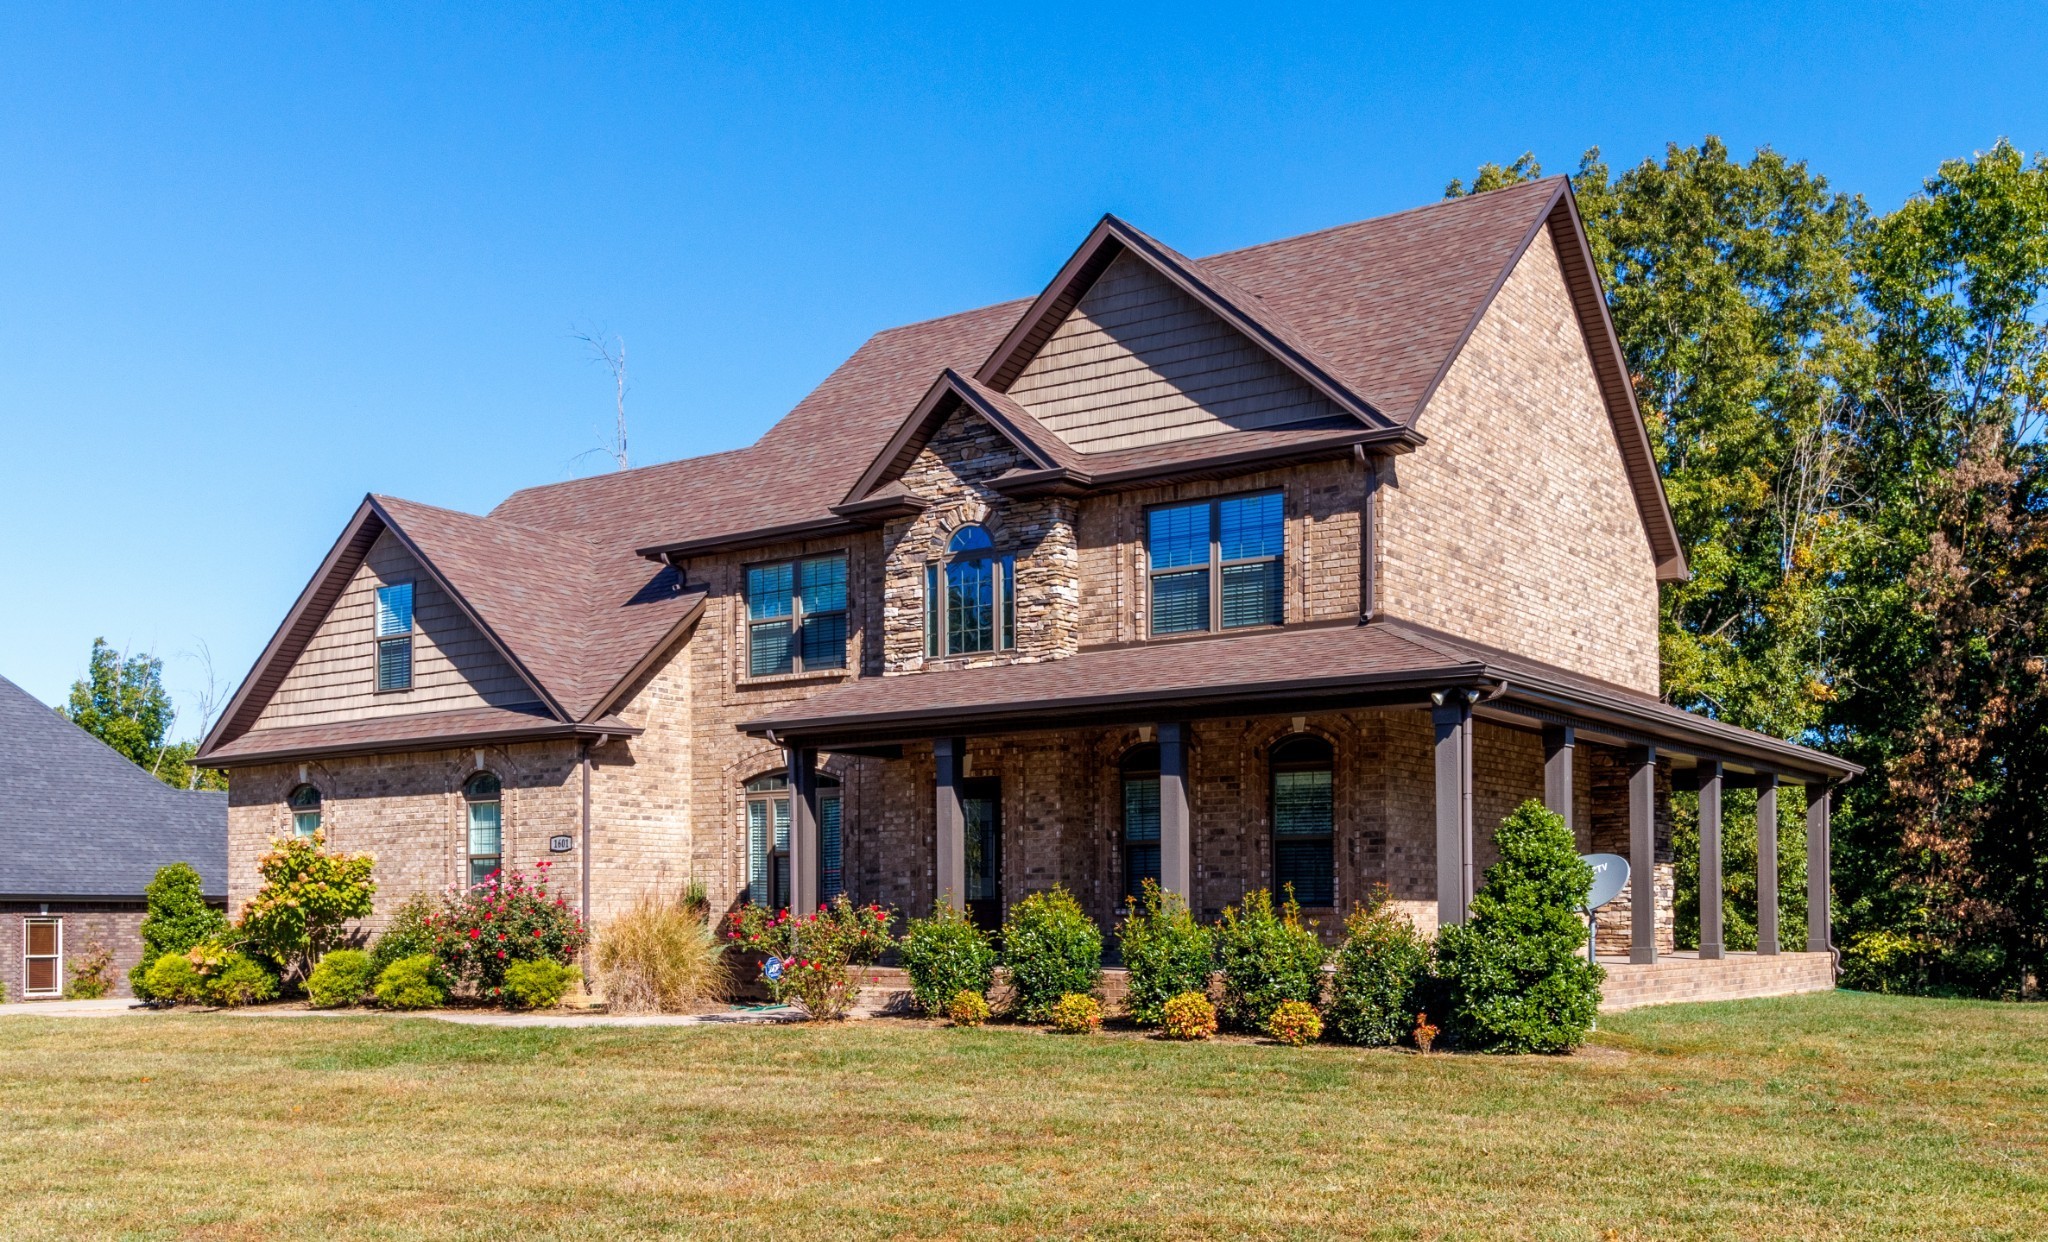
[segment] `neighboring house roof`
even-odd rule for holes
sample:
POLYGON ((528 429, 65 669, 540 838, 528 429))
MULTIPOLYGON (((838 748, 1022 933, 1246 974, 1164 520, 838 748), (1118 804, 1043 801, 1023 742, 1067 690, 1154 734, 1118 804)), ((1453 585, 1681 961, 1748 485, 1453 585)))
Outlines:
POLYGON ((1370 443, 1400 449, 1424 442, 1429 398, 1539 231, 1551 228, 1660 577, 1684 577, 1684 558, 1566 180, 1552 178, 1201 259, 1184 256, 1115 217, 1105 217, 1041 295, 879 332, 750 448, 521 490, 481 518, 376 495, 367 499, 201 749, 210 761, 248 731, 378 535, 389 528, 417 555, 559 722, 594 723, 689 624, 703 596, 647 562, 857 530, 915 505, 894 480, 953 408, 977 409, 1033 462, 994 481, 997 489, 1016 495, 1145 485, 1343 453, 1370 443), (1094 277, 1125 253, 1149 265, 1329 399, 1334 415, 1318 424, 1243 430, 1103 452, 1079 453, 1005 392, 1094 277))
POLYGON ((217 791, 181 791, 166 785, 5 678, 0 678, 0 896, 9 899, 139 899, 159 868, 180 861, 198 870, 206 896, 226 898, 227 795, 217 791))
POLYGON ((1690 713, 1645 694, 1397 620, 1381 619, 1361 626, 1351 622, 1084 651, 1060 660, 987 666, 916 676, 859 679, 832 686, 740 726, 751 734, 824 747, 869 745, 945 733, 1004 731, 1036 725, 1155 721, 1163 716, 1306 711, 1376 701, 1412 701, 1417 694, 1462 685, 1484 688, 1506 707, 1541 717, 1547 705, 1570 706, 1574 717, 1605 721, 1620 742, 1712 744, 1714 751, 1781 771, 1836 781, 1863 771, 1857 764, 1690 713))

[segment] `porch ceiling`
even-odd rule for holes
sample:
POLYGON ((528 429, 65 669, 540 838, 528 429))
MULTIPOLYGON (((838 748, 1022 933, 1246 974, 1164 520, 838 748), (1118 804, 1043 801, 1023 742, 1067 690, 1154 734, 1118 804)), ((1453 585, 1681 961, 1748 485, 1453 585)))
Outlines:
POLYGON ((1579 725, 1592 740, 1665 746, 1685 755, 1711 756, 1744 768, 1825 780, 1844 780, 1862 769, 1821 752, 1688 713, 1640 693, 1402 622, 1381 618, 1365 625, 1307 626, 1188 641, 1156 642, 1090 650, 1062 660, 851 680, 738 726, 743 732, 775 742, 830 750, 930 737, 1015 732, 1228 715, 1284 714, 1361 707, 1429 706, 1434 692, 1468 688, 1479 692, 1487 716, 1532 728, 1550 722, 1579 725))

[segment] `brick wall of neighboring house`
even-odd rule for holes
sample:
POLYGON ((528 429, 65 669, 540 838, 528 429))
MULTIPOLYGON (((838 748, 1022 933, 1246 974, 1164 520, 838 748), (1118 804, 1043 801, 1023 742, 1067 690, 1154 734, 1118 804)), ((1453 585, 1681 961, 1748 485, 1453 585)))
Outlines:
POLYGON ((62 921, 60 986, 69 987, 75 969, 96 942, 112 952, 109 973, 115 984, 112 996, 132 997, 126 974, 140 960, 142 949, 139 927, 145 910, 140 898, 133 902, 65 902, 33 903, 0 901, 0 984, 4 984, 7 1002, 25 1001, 25 939, 28 920, 49 917, 62 921))
POLYGON ((1430 442, 1392 462, 1380 500, 1380 607, 1386 612, 1652 694, 1658 693, 1658 592, 1650 549, 1547 230, 1531 245, 1421 416, 1418 427, 1430 442))

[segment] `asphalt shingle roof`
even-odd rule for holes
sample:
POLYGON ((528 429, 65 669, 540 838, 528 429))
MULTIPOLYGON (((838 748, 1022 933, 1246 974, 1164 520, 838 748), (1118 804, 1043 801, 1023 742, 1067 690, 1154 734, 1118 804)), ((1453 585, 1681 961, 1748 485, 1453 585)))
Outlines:
POLYGON ((159 867, 183 861, 198 870, 207 896, 226 897, 227 795, 222 792, 173 790, 6 679, 0 677, 0 898, 140 898, 159 867))

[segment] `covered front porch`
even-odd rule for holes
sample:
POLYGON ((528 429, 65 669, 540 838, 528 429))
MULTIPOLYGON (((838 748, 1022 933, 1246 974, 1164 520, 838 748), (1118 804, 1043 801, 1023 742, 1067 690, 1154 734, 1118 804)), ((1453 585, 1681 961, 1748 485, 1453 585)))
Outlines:
POLYGON ((799 911, 815 905, 820 877, 819 760, 842 777, 841 870, 851 894, 920 912, 943 900, 992 924, 1024 894, 1064 884, 1107 930, 1147 875, 1207 921, 1251 890, 1292 888, 1327 939, 1380 888, 1426 932, 1463 919, 1494 850, 1493 829, 1519 803, 1537 797, 1567 820, 1583 853, 1618 853, 1632 864, 1629 888, 1599 915, 1599 952, 1613 963, 1610 1004, 1792 990, 1832 983, 1812 962, 1738 971, 1723 942, 1723 901, 1701 901, 1698 951, 1675 958, 1671 793, 1697 790, 1701 893, 1720 894, 1724 789, 1756 788, 1759 867, 1755 914, 1760 958, 1778 955, 1776 791, 1787 782, 1807 786, 1807 952, 1828 956, 1828 823, 1832 785, 1855 770, 1832 757, 1692 716, 1639 695, 1384 622, 1082 654, 1065 660, 850 682, 746 728, 784 747, 789 760, 791 893, 799 911))

